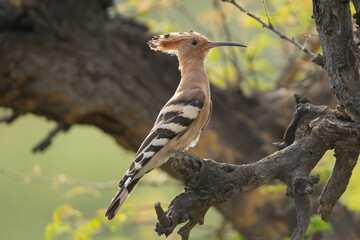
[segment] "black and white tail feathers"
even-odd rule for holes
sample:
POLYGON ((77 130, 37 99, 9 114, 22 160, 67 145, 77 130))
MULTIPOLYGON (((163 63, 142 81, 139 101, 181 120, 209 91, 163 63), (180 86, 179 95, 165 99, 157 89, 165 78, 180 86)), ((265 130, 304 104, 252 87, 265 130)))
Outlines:
POLYGON ((137 184, 141 178, 141 177, 134 180, 131 176, 125 175, 121 181, 120 182, 118 187, 120 188, 113 199, 112 200, 104 216, 108 218, 108 220, 112 220, 115 216, 134 188, 137 184), (122 184, 121 186, 119 185, 122 184))

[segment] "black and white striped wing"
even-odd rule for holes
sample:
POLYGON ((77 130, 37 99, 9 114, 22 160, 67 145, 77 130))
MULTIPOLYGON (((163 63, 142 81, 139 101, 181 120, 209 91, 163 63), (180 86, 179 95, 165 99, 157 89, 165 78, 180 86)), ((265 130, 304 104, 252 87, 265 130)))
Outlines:
POLYGON ((182 99, 181 97, 167 103, 160 112, 158 117, 152 129, 149 134, 143 142, 138 151, 135 158, 126 174, 133 176, 137 174, 141 167, 145 167, 155 154, 159 151, 172 139, 182 134, 198 116, 203 106, 204 97, 197 96, 190 99, 182 99))
POLYGON ((192 96, 197 96, 190 99, 180 95, 180 96, 168 102, 161 111, 152 129, 140 147, 130 167, 118 184, 119 190, 111 202, 105 214, 105 215, 109 220, 113 218, 132 191, 138 182, 145 173, 152 170, 153 168, 161 165, 161 163, 149 163, 156 153, 160 151, 168 142, 174 138, 183 134, 199 115, 203 107, 205 98, 203 94, 192 94, 192 96))

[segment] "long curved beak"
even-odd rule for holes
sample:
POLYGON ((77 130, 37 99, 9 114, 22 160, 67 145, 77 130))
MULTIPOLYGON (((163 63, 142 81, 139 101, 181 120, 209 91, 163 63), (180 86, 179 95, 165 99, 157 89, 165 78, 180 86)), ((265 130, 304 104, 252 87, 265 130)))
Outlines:
POLYGON ((242 44, 229 42, 209 42, 207 46, 209 47, 207 48, 212 48, 222 46, 232 46, 243 47, 247 47, 247 46, 242 44))

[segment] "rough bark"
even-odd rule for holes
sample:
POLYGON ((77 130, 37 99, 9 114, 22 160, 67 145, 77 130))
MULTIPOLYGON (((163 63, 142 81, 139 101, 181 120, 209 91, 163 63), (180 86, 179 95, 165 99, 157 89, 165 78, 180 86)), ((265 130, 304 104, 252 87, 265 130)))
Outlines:
MULTIPOLYGON (((149 130, 160 108, 173 93, 180 77, 175 58, 150 51, 146 44, 151 35, 145 27, 129 19, 108 19, 104 11, 110 1, 83 0, 75 1, 35 0, 19 1, 1 0, 0 8, 0 105, 13 109, 14 114, 9 121, 29 112, 57 121, 64 130, 76 124, 91 124, 98 127, 115 138, 120 145, 135 151, 149 130)), ((233 164, 252 163, 273 152, 272 142, 281 140, 284 130, 291 120, 294 104, 292 99, 295 92, 307 96, 318 104, 330 104, 332 98, 327 89, 326 80, 323 74, 319 73, 311 78, 288 88, 245 97, 239 89, 233 89, 226 92, 212 86, 212 95, 214 106, 211 122, 193 153, 202 156, 233 164)), ((267 238, 289 235, 296 223, 293 211, 279 213, 279 209, 288 204, 281 195, 264 196, 255 190, 237 196, 217 206, 224 216, 233 223, 234 227, 246 235, 267 238)), ((360 236, 355 227, 345 218, 341 218, 334 227, 337 234, 343 228, 349 236, 360 236)), ((168 164, 164 168, 172 174, 176 174, 168 164)), ((342 215, 350 214, 345 209, 339 208, 342 215)), ((47 139, 48 146, 52 138, 47 139)))
MULTIPOLYGON (((359 122, 360 112, 360 94, 359 55, 360 51, 354 39, 349 1, 329 1, 313 0, 313 14, 321 43, 323 51, 323 55, 324 69, 326 70, 330 85, 331 90, 336 94, 339 104, 338 109, 343 112, 345 111, 351 114, 355 122, 359 122)), ((332 176, 329 179, 319 199, 321 204, 319 212, 324 220, 328 222, 331 211, 337 201, 345 190, 351 176, 352 170, 356 165, 359 155, 357 147, 340 141, 335 147, 336 162, 332 176)), ((354 4, 358 11, 358 1, 354 1, 354 4)))
POLYGON ((360 116, 360 89, 359 66, 359 56, 359 49, 354 41, 353 30, 349 1, 331 1, 313 0, 313 14, 321 43, 323 52, 323 57, 324 69, 326 70, 330 85, 331 90, 335 93, 341 105, 358 120, 360 116))
POLYGON ((280 180, 287 185, 286 195, 293 197, 295 202, 297 219, 297 225, 293 232, 291 239, 296 240, 303 239, 309 224, 311 212, 310 201, 310 195, 314 190, 314 184, 318 183, 320 176, 309 176, 310 172, 317 164, 328 149, 335 148, 337 160, 341 165, 335 164, 333 173, 323 191, 320 201, 319 211, 323 219, 327 220, 335 203, 345 190, 360 151, 360 130, 357 124, 335 111, 323 106, 317 107, 307 101, 298 98, 297 110, 293 120, 286 132, 283 143, 277 145, 280 150, 254 163, 241 165, 234 165, 215 162, 211 160, 205 160, 193 155, 177 152, 178 156, 174 165, 185 185, 185 192, 176 197, 169 206, 169 210, 165 212, 167 217, 167 224, 165 225, 163 220, 158 222, 156 230, 159 234, 169 235, 179 223, 189 222, 178 231, 183 239, 188 239, 190 230, 197 224, 202 224, 207 210, 212 206, 226 201, 237 193, 254 189, 273 180, 280 180))

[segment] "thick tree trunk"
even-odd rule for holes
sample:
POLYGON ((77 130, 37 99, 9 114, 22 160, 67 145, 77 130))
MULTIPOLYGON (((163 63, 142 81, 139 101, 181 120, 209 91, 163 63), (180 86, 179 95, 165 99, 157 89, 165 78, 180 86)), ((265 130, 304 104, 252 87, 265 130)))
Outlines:
MULTIPOLYGON (((180 78, 176 58, 150 51, 146 43, 151 36, 146 27, 128 19, 107 19, 105 9, 109 1, 83 0, 74 1, 36 0, 18 1, 0 0, 0 106, 12 108, 16 116, 30 112, 57 121, 65 128, 78 124, 92 124, 114 137, 121 146, 135 151, 150 129, 161 107, 173 93, 180 78)), ((281 89, 252 96, 244 96, 238 88, 226 92, 212 86, 212 96, 214 107, 211 121, 193 153, 203 157, 208 157, 238 164, 255 162, 274 151, 272 143, 281 140, 286 127, 291 120, 295 105, 293 93, 306 94, 314 103, 334 105, 334 99, 330 93, 327 81, 323 73, 319 73, 311 79, 281 89)), ((264 238, 288 236, 294 227, 296 221, 293 207, 288 207, 289 201, 280 194, 262 195, 259 191, 255 190, 240 195, 218 206, 219 210, 236 228, 247 236, 255 236, 264 238)), ((359 220, 342 206, 336 206, 330 221, 334 223, 335 234, 341 239, 347 236, 360 239, 359 220)), ((168 165, 163 168, 173 174, 172 168, 168 165)))

